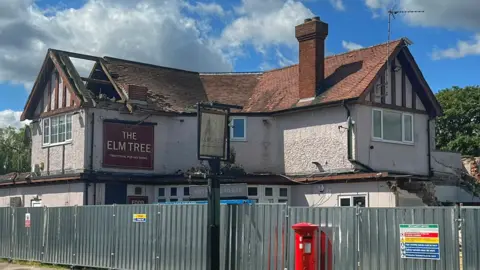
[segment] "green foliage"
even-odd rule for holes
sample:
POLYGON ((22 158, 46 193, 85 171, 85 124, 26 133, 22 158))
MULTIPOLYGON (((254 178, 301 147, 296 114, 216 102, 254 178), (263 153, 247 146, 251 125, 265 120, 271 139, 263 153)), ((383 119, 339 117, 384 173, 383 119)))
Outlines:
POLYGON ((437 147, 443 150, 460 152, 464 155, 476 156, 480 156, 480 86, 469 86, 462 88, 456 86, 449 89, 445 89, 438 92, 436 96, 444 111, 444 116, 438 118, 436 122, 437 128, 436 139, 437 147))
POLYGON ((0 129, 0 175, 6 174, 12 172, 30 172, 30 143, 25 141, 25 128, 17 129, 10 127, 0 129))

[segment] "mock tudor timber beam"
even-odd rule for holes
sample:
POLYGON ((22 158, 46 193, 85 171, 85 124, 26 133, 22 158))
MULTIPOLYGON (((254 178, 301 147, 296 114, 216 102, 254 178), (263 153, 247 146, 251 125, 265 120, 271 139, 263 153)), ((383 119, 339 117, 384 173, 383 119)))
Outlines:
POLYGON ((113 85, 110 81, 94 79, 91 78, 81 77, 81 80, 89 83, 94 83, 99 84, 110 85, 114 86, 113 85))
POLYGON ((100 58, 95 56, 88 55, 71 52, 59 50, 51 50, 63 54, 69 57, 71 57, 86 60, 97 62, 100 58))

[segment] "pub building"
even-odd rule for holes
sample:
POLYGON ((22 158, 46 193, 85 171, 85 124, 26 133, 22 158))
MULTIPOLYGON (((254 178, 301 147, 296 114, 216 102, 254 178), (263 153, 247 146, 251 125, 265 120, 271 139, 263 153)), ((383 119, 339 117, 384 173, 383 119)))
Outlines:
POLYGON ((433 118, 440 113, 435 98, 425 84, 407 46, 411 44, 406 38, 325 58, 324 45, 329 25, 314 16, 294 28, 299 45, 299 64, 263 72, 237 73, 200 73, 110 57, 100 57, 51 49, 47 52, 20 119, 31 121, 27 134, 31 144, 31 171, 0 176, 0 206, 26 207, 119 204, 137 204, 205 200, 204 184, 208 163, 197 158, 197 119, 195 103, 210 101, 243 107, 232 111, 229 120, 230 162, 221 164, 221 199, 250 199, 260 203, 285 203, 296 206, 351 206, 355 204, 383 207, 401 206, 400 192, 392 192, 391 187, 399 188, 399 181, 411 180, 418 175, 428 178, 427 158, 431 155, 427 137, 426 114, 433 118), (412 133, 404 135, 423 142, 409 144, 390 144, 372 140, 372 110, 380 117, 385 106, 406 116, 404 123, 417 123, 412 133), (373 85, 385 80, 384 67, 386 53, 400 72, 392 73, 393 88, 378 88, 399 97, 397 104, 382 104, 393 100, 377 98, 373 85), (74 58, 93 63, 89 75, 80 75, 74 64, 74 58))

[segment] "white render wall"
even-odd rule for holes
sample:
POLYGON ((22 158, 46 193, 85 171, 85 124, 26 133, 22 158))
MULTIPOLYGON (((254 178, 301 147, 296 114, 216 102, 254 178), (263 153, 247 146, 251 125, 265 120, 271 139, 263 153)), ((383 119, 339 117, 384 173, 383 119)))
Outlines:
POLYGON ((339 206, 339 196, 360 195, 365 195, 367 199, 367 207, 396 207, 395 193, 391 192, 386 182, 360 182, 358 183, 352 182, 346 183, 331 183, 291 186, 291 206, 326 207, 332 207, 339 206))
POLYGON ((26 207, 31 207, 31 200, 37 197, 42 200, 42 206, 53 207, 83 205, 84 203, 84 199, 85 183, 69 183, 67 184, 46 185, 32 186, 28 186, 5 188, 0 188, 0 207, 6 207, 10 206, 10 197, 21 197, 23 206, 26 207))
MULTIPOLYGON (((145 120, 146 115, 135 115, 121 114, 117 111, 98 109, 89 109, 87 118, 91 119, 93 111, 95 115, 93 166, 94 170, 122 172, 129 172, 167 174, 172 174, 180 171, 185 171, 201 164, 197 159, 197 116, 152 116, 145 120), (154 150, 154 170, 138 170, 115 168, 102 168, 103 150, 103 120, 114 119, 128 121, 142 121, 156 123, 154 130, 155 135, 154 150)), ((269 172, 280 173, 282 168, 282 160, 278 158, 278 151, 276 138, 277 132, 274 119, 267 117, 256 116, 247 118, 247 141, 232 141, 231 146, 236 152, 236 164, 241 165, 247 172, 269 172)), ((86 151, 90 151, 91 125, 89 121, 86 131, 87 142, 85 145, 86 151)), ((89 165, 90 155, 85 154, 85 164, 89 165)))
POLYGON ((286 114, 277 117, 279 149, 281 154, 278 158, 284 166, 283 171, 287 174, 308 174, 320 172, 316 165, 311 162, 318 162, 325 172, 351 170, 354 166, 348 161, 347 150, 347 113, 345 108, 341 106, 286 114))
POLYGON ((67 174, 69 173, 83 171, 85 167, 85 159, 84 155, 85 143, 85 132, 86 118, 83 110, 79 110, 78 112, 72 115, 72 141, 61 145, 43 147, 43 125, 42 121, 38 121, 31 124, 32 132, 31 170, 34 171, 35 167, 35 164, 44 164, 44 169, 41 173, 46 176, 49 172, 52 175, 61 174, 62 170, 62 163, 67 174), (62 162, 63 157, 64 157, 64 161, 62 162))
POLYGON ((376 141, 372 140, 372 110, 374 107, 362 105, 355 105, 356 119, 355 129, 356 139, 356 159, 360 162, 369 166, 375 170, 382 171, 388 171, 400 173, 419 175, 428 175, 428 157, 427 114, 413 113, 414 131, 414 145, 376 141))
MULTIPOLYGON (((236 164, 241 166, 249 173, 265 173, 306 174, 320 172, 312 162, 318 162, 324 171, 329 172, 347 171, 352 169, 352 164, 348 161, 347 150, 347 114, 343 105, 306 111, 281 114, 274 117, 258 116, 247 116, 247 141, 235 141, 230 144, 236 154, 236 164)), ((95 113, 93 169, 105 171, 146 173, 171 174, 187 170, 200 164, 196 157, 197 145, 197 125, 195 116, 152 116, 144 121, 155 123, 155 145, 154 170, 137 170, 102 167, 103 151, 103 120, 110 119, 133 121, 143 121, 147 115, 131 115, 112 110, 96 109, 87 109, 73 115, 73 140, 68 144, 46 148, 42 146, 42 132, 39 128, 41 122, 33 123, 32 170, 36 164, 44 163, 44 175, 50 166, 50 174, 60 173, 62 169, 62 156, 65 148, 65 170, 78 172, 88 170, 90 162, 91 112, 95 113)), ((375 169, 423 175, 428 174, 427 145, 427 114, 414 114, 414 145, 397 144, 371 141, 372 107, 358 104, 349 106, 352 118, 355 122, 352 146, 354 158, 375 169)))

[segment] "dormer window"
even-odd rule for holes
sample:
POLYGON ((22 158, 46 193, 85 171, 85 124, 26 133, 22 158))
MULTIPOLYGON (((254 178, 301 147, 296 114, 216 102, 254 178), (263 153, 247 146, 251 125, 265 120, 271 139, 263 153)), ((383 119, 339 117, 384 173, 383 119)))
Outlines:
POLYGON ((389 142, 400 143, 413 144, 414 141, 413 136, 413 116, 412 114, 395 111, 386 110, 378 109, 373 109, 372 118, 372 136, 374 140, 389 142))

